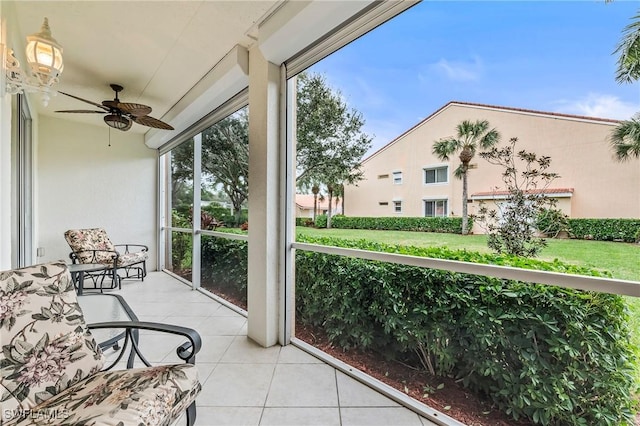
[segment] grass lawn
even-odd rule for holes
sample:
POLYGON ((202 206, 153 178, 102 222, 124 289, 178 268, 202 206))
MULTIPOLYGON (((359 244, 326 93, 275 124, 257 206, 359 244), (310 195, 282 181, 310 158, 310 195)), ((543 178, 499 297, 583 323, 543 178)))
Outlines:
MULTIPOLYGON (((548 246, 543 249, 539 258, 545 260, 552 260, 556 259, 566 262, 608 271, 612 273, 615 278, 640 282, 640 245, 627 243, 563 239, 548 239, 548 246)), ((453 234, 443 234, 423 232, 337 229, 320 229, 304 227, 297 227, 297 233, 317 237, 324 236, 347 239, 364 239, 382 243, 419 246, 441 246, 455 249, 482 252, 491 252, 486 243, 486 235, 474 235, 464 236, 453 234)))

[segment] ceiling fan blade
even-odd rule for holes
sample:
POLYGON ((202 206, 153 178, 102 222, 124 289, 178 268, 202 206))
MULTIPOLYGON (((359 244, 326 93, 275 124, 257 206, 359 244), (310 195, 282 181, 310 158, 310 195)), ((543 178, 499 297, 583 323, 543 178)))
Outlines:
POLYGON ((131 116, 132 120, 137 123, 146 126, 166 130, 174 130, 174 128, 168 124, 149 116, 140 116, 142 117, 131 116))
POLYGON ((94 113, 103 114, 107 113, 105 111, 85 110, 59 110, 54 112, 59 113, 94 113))
POLYGON ((133 116, 138 117, 146 116, 153 111, 151 107, 142 104, 134 103, 117 103, 117 108, 133 116))
POLYGON ((95 106, 97 107, 108 111, 108 108, 107 108, 102 105, 95 102, 84 99, 61 91, 57 93, 60 93, 67 96, 84 102, 95 106))

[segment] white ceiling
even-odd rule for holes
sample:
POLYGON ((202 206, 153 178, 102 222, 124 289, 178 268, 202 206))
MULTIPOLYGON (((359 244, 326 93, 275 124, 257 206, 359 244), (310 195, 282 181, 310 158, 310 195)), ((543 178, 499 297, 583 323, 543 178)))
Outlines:
MULTIPOLYGON (((8 38, 16 51, 23 51, 25 36, 39 31, 44 17, 48 17, 53 37, 62 45, 65 68, 55 89, 97 102, 114 97, 108 84, 116 83, 125 87, 120 96, 121 101, 142 103, 153 107, 151 116, 160 119, 226 55, 238 44, 247 48, 256 41, 258 25, 281 5, 282 1, 269 0, 251 1, 185 1, 19 1, 10 3, 14 9, 9 22, 14 39, 8 38)), ((100 125, 103 116, 96 114, 57 114, 52 111, 63 109, 92 109, 91 105, 60 95, 52 98, 48 107, 38 106, 38 113, 100 125)), ((130 132, 146 133, 150 128, 134 124, 130 132)), ((6 2, 2 11, 8 10, 6 2)))

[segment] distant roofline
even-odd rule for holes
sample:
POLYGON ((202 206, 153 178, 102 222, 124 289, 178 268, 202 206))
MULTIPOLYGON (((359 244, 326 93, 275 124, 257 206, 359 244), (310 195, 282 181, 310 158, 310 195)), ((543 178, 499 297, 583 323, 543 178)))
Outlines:
POLYGON ((585 121, 592 121, 613 124, 621 122, 620 120, 585 116, 561 113, 541 111, 521 108, 499 106, 486 104, 458 101, 450 101, 422 120, 392 140, 373 153, 362 160, 362 164, 375 156, 418 127, 450 106, 456 105, 476 107, 514 112, 518 112, 546 116, 557 117, 585 121))
MULTIPOLYGON (((553 198, 570 198, 573 196, 574 188, 547 188, 545 189, 534 189, 523 191, 527 194, 540 194, 544 196, 549 196, 553 198)), ((510 194, 510 192, 505 190, 496 190, 492 191, 484 191, 471 194, 470 198, 474 200, 495 200, 507 198, 510 194)))

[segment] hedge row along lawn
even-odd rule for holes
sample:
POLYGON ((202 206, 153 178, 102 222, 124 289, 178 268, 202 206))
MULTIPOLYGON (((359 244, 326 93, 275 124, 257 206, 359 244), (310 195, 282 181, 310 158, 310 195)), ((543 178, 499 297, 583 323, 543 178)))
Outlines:
MULTIPOLYGON (((369 349, 428 371, 433 375, 454 378, 479 395, 485 395, 501 410, 515 419, 525 418, 538 425, 609 425, 632 424, 634 414, 634 352, 629 340, 628 307, 621 296, 581 291, 493 278, 298 250, 296 254, 296 316, 304 323, 323 328, 334 344, 346 350, 354 348, 369 349)), ((572 273, 601 276, 602 272, 557 261, 549 262, 442 248, 400 246, 373 242, 299 236, 298 241, 334 246, 572 273)))
MULTIPOLYGON (((606 241, 596 241, 569 239, 547 239, 548 246, 543 249, 539 259, 553 262, 555 260, 607 272, 614 278, 640 282, 640 244, 606 241)), ((444 247, 454 250, 463 250, 489 253, 485 235, 474 235, 464 236, 447 233, 443 234, 423 232, 385 231, 338 229, 319 229, 304 227, 297 227, 297 234, 304 237, 329 237, 343 239, 365 239, 373 242, 390 243, 422 247, 444 247)), ((632 335, 631 340, 636 352, 636 382, 640 383, 640 298, 624 296, 630 312, 629 322, 632 335)), ((585 222, 592 224, 589 220, 575 220, 585 222)))

